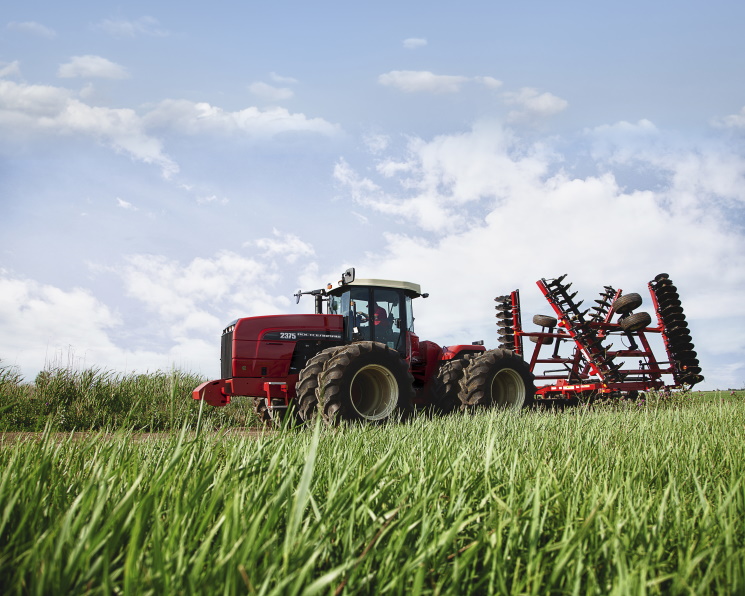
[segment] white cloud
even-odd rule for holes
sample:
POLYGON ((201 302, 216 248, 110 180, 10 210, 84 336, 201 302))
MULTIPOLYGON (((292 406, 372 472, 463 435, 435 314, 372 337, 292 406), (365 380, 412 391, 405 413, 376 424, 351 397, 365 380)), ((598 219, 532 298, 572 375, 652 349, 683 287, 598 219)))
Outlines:
MULTIPOLYGON (((340 127, 321 118, 312 118, 277 107, 264 110, 253 107, 234 112, 228 112, 206 103, 196 103, 184 100, 165 100, 141 117, 134 109, 92 106, 79 99, 68 89, 46 85, 31 85, 0 78, 0 131, 4 142, 24 141, 35 136, 54 135, 70 135, 88 137, 145 163, 159 166, 167 179, 179 172, 179 167, 165 152, 162 140, 154 135, 158 131, 168 131, 182 134, 205 135, 246 135, 256 138, 266 138, 290 132, 304 132, 328 135, 338 134, 340 127)), ((17 69, 15 63, 6 69, 10 72, 17 69)))
POLYGON ((488 88, 493 89, 500 87, 503 82, 493 77, 487 76, 482 77, 476 77, 475 80, 481 83, 488 88))
POLYGON ((289 99, 295 95, 291 88, 283 87, 276 87, 263 82, 253 82, 249 87, 250 92, 261 99, 273 102, 289 99))
POLYGON ((75 98, 69 90, 51 86, 22 84, 0 79, 0 130, 4 130, 6 141, 11 137, 21 138, 33 135, 69 135, 86 136, 114 149, 125 153, 140 161, 160 166, 165 177, 169 177, 178 171, 178 166, 164 153, 161 141, 149 135, 146 131, 142 120, 133 110, 123 108, 117 109, 90 106, 75 98))
MULTIPOLYGON (((226 205, 229 201, 226 197, 220 198, 215 195, 210 195, 208 196, 201 196, 197 198, 197 204, 201 204, 200 205, 213 203, 221 205, 226 205)), ((185 188, 185 190, 191 190, 191 188, 185 188)))
POLYGON ((106 19, 94 26, 115 37, 123 38, 127 37, 132 38, 142 35, 157 37, 163 37, 169 35, 168 31, 159 27, 159 23, 157 19, 149 16, 144 16, 134 20, 118 19, 106 19))
POLYGON ((667 271, 678 286, 709 385, 725 387, 742 381, 728 376, 726 362, 743 362, 745 354, 745 239, 732 220, 732 209, 742 217, 742 201, 745 194, 745 157, 732 154, 730 147, 682 147, 659 142, 660 131, 645 121, 637 126, 621 124, 606 128, 606 155, 614 156, 615 161, 598 161, 600 174, 577 177, 561 169, 564 156, 539 144, 527 145, 524 139, 496 124, 480 123, 468 133, 438 136, 428 141, 412 139, 404 156, 376 156, 384 182, 372 176, 360 176, 342 159, 335 169, 336 180, 360 206, 394 216, 399 222, 385 234, 385 247, 355 263, 359 276, 409 280, 421 283, 431 297, 417 304, 417 329, 422 337, 445 345, 483 339, 493 348, 497 343, 492 297, 520 288, 524 322, 534 314, 548 314, 551 310, 533 284, 537 279, 567 274, 589 306, 605 284, 648 295, 645 284, 658 273, 667 271), (620 155, 634 155, 634 165, 655 171, 654 183, 633 191, 621 187, 612 168, 629 164, 618 160, 620 155), (646 134, 654 140, 649 153, 629 151, 614 144, 639 146, 646 134), (399 190, 392 190, 391 182, 398 182, 399 190))
POLYGON ((403 41, 403 47, 407 49, 414 49, 426 46, 428 42, 425 38, 408 38, 403 41))
POLYGON ((436 75, 428 71, 391 71, 378 77, 378 81, 381 85, 394 87, 406 93, 422 92, 437 93, 455 93, 460 91, 462 85, 469 80, 468 77, 443 75, 436 75))
POLYGON ((20 76, 20 64, 18 61, 14 61, 9 63, 0 62, 0 78, 11 76, 20 76))
POLYGON ((277 83, 288 85, 286 84, 297 84, 298 80, 294 78, 290 77, 282 76, 274 72, 271 72, 270 75, 271 80, 277 83))
POLYGON ((507 92, 504 94, 505 102, 509 105, 513 105, 519 108, 509 114, 509 120, 515 122, 533 120, 536 118, 543 118, 557 114, 564 110, 569 106, 567 101, 548 92, 540 93, 537 89, 525 87, 516 92, 507 92))
MULTIPOLYGON (((113 272, 122 277, 127 295, 143 303, 146 308, 158 315, 159 327, 173 344, 184 344, 192 339, 212 337, 229 321, 241 316, 279 313, 290 303, 286 297, 273 297, 268 291, 278 280, 277 269, 271 258, 257 259, 247 258, 230 251, 221 251, 212 258, 196 258, 185 265, 161 255, 136 255, 127 257, 124 267, 119 267, 113 272)), ((214 347, 209 357, 215 359, 214 347)))
POLYGON ((138 211, 138 208, 133 205, 133 204, 118 197, 116 198, 117 204, 117 206, 123 209, 127 210, 138 211))
POLYGON ((294 263, 300 258, 309 258, 315 255, 313 247, 293 234, 273 229, 273 238, 264 238, 249 242, 244 244, 244 246, 255 246, 264 252, 261 254, 266 258, 282 257, 287 263, 294 263))
POLYGON ((70 349, 80 357, 85 357, 90 365, 99 365, 106 361, 106 355, 111 352, 112 345, 107 332, 121 324, 120 318, 85 289, 77 288, 66 290, 27 279, 15 278, 5 271, 0 270, 0 350, 4 363, 18 364, 26 375, 34 375, 58 352, 67 353, 70 349))
POLYGON ((61 78, 98 78, 121 79, 128 78, 129 75, 125 68, 100 56, 88 55, 82 56, 75 56, 67 63, 60 65, 57 75, 61 78))
POLYGON ((374 154, 380 153, 388 147, 390 140, 388 135, 377 133, 369 133, 364 135, 363 141, 368 150, 369 151, 374 154))
POLYGON ((720 119, 714 120, 713 124, 718 127, 740 129, 745 129, 745 107, 742 107, 739 113, 726 116, 720 119))
POLYGON ((437 75, 429 71, 407 71, 395 70, 379 75, 378 80, 379 84, 396 88, 406 93, 413 93, 422 92, 439 94, 460 92, 463 85, 470 82, 474 82, 491 89, 501 86, 501 81, 489 76, 470 77, 449 75, 437 75))
POLYGON ((184 134, 230 134, 237 133, 260 137, 268 137, 287 132, 309 132, 330 135, 339 133, 339 127, 320 118, 309 118, 300 113, 292 113, 283 108, 276 107, 263 110, 253 107, 233 112, 229 112, 205 102, 197 103, 185 100, 165 100, 143 118, 149 127, 169 129, 184 134))
POLYGON ((41 37, 44 37, 48 39, 54 39, 56 36, 56 32, 52 29, 40 23, 32 21, 27 21, 25 22, 12 22, 8 23, 7 28, 10 29, 20 31, 41 37))

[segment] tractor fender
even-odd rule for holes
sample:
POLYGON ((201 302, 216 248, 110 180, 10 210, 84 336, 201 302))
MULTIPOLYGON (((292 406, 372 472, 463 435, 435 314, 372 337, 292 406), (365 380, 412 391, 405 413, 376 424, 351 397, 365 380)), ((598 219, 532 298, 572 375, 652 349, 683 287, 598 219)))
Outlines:
POLYGON ((475 345, 467 344, 465 345, 455 345, 443 347, 440 359, 444 361, 447 360, 451 360, 461 358, 467 354, 473 354, 485 352, 486 350, 485 346, 481 345, 475 345))

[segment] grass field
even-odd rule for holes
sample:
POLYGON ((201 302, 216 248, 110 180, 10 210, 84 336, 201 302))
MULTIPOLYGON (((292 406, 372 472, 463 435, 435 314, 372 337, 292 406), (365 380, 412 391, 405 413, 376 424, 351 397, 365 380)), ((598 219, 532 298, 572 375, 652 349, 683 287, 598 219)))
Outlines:
POLYGON ((724 394, 697 394, 625 407, 525 413, 495 412, 372 427, 316 428, 275 433, 255 438, 229 437, 205 428, 142 438, 130 431, 63 438, 48 432, 25 441, 0 439, 0 591, 4 594, 90 593, 331 594, 733 594, 745 592, 745 399, 724 394))

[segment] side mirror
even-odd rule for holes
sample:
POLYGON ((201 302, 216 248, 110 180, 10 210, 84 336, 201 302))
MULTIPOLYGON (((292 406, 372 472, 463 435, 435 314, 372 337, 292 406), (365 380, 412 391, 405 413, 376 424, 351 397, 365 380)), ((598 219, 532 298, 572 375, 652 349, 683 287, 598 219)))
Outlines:
POLYGON ((353 268, 348 268, 342 275, 342 285, 347 284, 354 282, 355 278, 355 269, 353 268))

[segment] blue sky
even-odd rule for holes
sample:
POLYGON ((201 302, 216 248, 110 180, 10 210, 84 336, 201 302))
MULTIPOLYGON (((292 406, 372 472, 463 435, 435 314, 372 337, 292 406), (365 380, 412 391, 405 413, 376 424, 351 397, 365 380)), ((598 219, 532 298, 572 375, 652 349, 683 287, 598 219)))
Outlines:
POLYGON ((0 360, 18 366, 30 380, 45 366, 70 363, 122 371, 179 368, 217 377, 219 369, 219 332, 235 317, 313 309, 310 299, 296 306, 291 293, 337 280, 341 270, 354 265, 360 275, 418 282, 432 296, 416 306, 419 336, 444 344, 483 340, 496 347, 492 297, 520 287, 526 321, 533 313, 550 313, 534 282, 566 273, 589 302, 605 284, 643 293, 656 273, 668 272, 680 290, 709 389, 745 385, 745 41, 741 34, 745 5, 732 2, 564 2, 241 3, 213 2, 200 8, 169 2, 116 4, 73 1, 64 5, 32 1, 3 8, 0 32, 0 360))

